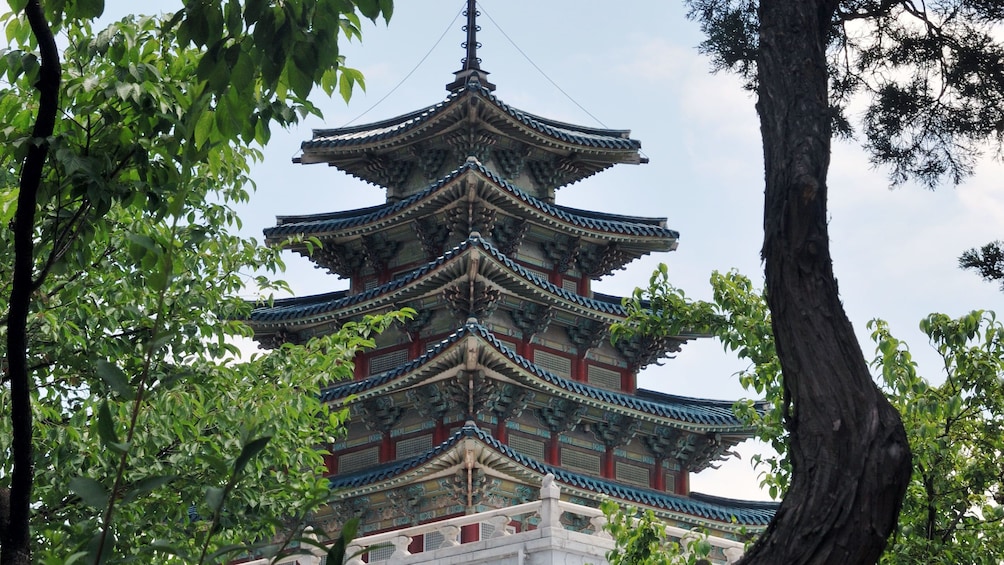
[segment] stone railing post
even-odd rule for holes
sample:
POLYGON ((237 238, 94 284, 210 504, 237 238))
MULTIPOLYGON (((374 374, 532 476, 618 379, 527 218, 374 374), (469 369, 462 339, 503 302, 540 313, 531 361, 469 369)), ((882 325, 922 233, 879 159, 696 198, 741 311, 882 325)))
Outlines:
POLYGON ((297 562, 303 565, 319 565, 326 552, 320 544, 319 538, 314 528, 309 526, 303 532, 304 538, 313 542, 318 545, 309 545, 310 556, 300 558, 297 562))
POLYGON ((407 535, 398 535, 391 542, 395 548, 395 549, 389 559, 392 561, 395 559, 405 557, 412 555, 408 549, 412 541, 412 537, 407 535))
POLYGON ((744 553, 743 549, 738 547, 730 547, 723 550, 728 564, 732 564, 738 562, 744 553))
POLYGON ((544 535, 549 534, 548 529, 552 528, 556 530, 562 528, 560 521, 562 512, 559 505, 560 493, 560 486, 555 482, 553 474, 548 473, 543 480, 540 492, 541 502, 541 506, 539 512, 541 519, 539 527, 544 535))
POLYGON ((605 527, 608 521, 605 515, 601 515, 590 518, 590 523, 593 530, 593 535, 605 539, 613 539, 610 533, 605 530, 605 527))
POLYGON ((439 527, 438 532, 443 536, 443 540, 438 549, 448 547, 452 547, 460 545, 460 541, 461 527, 454 525, 446 525, 439 527))

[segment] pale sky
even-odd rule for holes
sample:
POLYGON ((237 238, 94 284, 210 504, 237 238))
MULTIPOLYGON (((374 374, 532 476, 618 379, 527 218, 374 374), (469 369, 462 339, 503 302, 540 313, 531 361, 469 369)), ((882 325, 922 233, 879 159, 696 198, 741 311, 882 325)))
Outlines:
MULTIPOLYGON (((695 49, 701 38, 697 25, 686 20, 682 2, 631 0, 617 4, 596 0, 479 0, 482 10, 479 54, 500 99, 530 113, 582 125, 631 130, 651 163, 637 166, 621 165, 558 191, 558 204, 621 214, 667 217, 669 227, 682 233, 677 252, 647 257, 593 285, 600 292, 624 296, 645 283, 658 261, 669 264, 672 281, 693 298, 710 299, 710 271, 734 269, 762 281, 761 261, 763 173, 759 129, 753 99, 732 76, 709 74, 709 62, 695 49), (582 111, 526 61, 505 35, 582 107, 582 111)), ((875 354, 864 324, 873 317, 888 319, 895 334, 909 342, 923 374, 938 381, 940 364, 917 325, 930 311, 959 316, 971 310, 1000 308, 1004 295, 974 274, 957 269, 957 258, 964 250, 1004 236, 1004 196, 1001 165, 987 161, 965 185, 932 191, 910 185, 890 191, 885 170, 874 170, 854 143, 836 142, 829 176, 832 253, 841 296, 869 360, 875 354)), ((352 209, 383 203, 383 191, 323 165, 302 166, 290 163, 312 128, 345 126, 384 97, 388 98, 353 123, 361 124, 391 117, 441 101, 463 55, 462 0, 397 0, 391 25, 365 23, 362 44, 342 44, 347 63, 366 74, 367 92, 357 92, 349 105, 317 95, 325 120, 310 119, 291 132, 276 132, 252 175, 259 189, 242 215, 246 233, 261 239, 261 230, 274 224, 274 216, 352 209), (431 49, 429 56, 407 80, 403 80, 431 49)), ((730 399, 746 396, 733 374, 746 364, 727 354, 713 339, 687 345, 677 357, 643 371, 639 386, 673 394, 730 399)), ((692 489, 722 496, 765 498, 747 461, 752 448, 747 441, 740 459, 693 477, 692 489)), ((289 254, 286 278, 300 296, 345 288, 345 282, 313 268, 307 260, 289 254)), ((175 2, 109 0, 108 12, 169 10, 175 2)))

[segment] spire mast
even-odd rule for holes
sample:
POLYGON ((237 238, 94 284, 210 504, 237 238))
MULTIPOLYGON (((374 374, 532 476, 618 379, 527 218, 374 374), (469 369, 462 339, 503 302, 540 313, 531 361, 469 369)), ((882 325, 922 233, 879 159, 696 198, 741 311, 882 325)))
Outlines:
POLYGON ((462 60, 462 68, 455 72, 455 80, 446 86, 448 91, 454 92, 464 89, 469 82, 475 79, 484 87, 493 92, 496 86, 487 80, 488 72, 481 69, 477 51, 481 44, 477 40, 477 31, 481 30, 477 23, 477 17, 479 13, 476 6, 476 0, 467 0, 467 6, 464 12, 467 22, 463 29, 466 33, 466 40, 462 45, 466 51, 466 55, 462 60))
POLYGON ((477 24, 477 17, 479 13, 476 8, 476 0, 467 0, 467 7, 465 11, 467 18, 467 23, 463 28, 467 35, 466 41, 463 45, 466 49, 466 57, 462 60, 463 70, 480 70, 480 60, 477 55, 477 50, 480 45, 477 41, 477 32, 481 29, 477 24))

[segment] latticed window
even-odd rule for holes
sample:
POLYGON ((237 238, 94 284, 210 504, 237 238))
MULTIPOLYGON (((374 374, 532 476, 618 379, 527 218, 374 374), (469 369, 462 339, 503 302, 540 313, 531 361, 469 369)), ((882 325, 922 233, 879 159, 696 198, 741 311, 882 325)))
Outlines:
POLYGON ((535 364, 553 373, 566 378, 571 378, 571 359, 564 357, 545 351, 538 350, 533 352, 533 360, 535 364))
POLYGON ((368 552, 368 563, 374 563, 388 560, 395 551, 395 547, 392 544, 387 546, 384 546, 373 549, 368 552))
POLYGON ((543 461, 545 457, 545 445, 543 441, 516 434, 509 434, 508 443, 510 447, 519 453, 528 457, 533 458, 539 461, 543 461))
POLYGON ((616 461, 616 479, 631 484, 647 487, 650 485, 650 476, 648 468, 628 463, 621 461, 616 461))
POLYGON ((423 545, 423 551, 428 552, 440 549, 445 538, 439 531, 432 531, 424 534, 423 545))
POLYGON ((672 493, 676 493, 676 475, 673 473, 666 473, 665 478, 666 491, 672 493))
POLYGON ((570 470, 588 473, 596 475, 600 474, 600 467, 601 459, 599 455, 578 450, 566 448, 561 450, 561 466, 570 470))
POLYGON ((562 281, 562 288, 566 291, 573 293, 577 293, 578 289, 578 283, 576 280, 564 279, 562 281))
MULTIPOLYGON (((490 539, 494 533, 496 529, 494 525, 486 522, 479 523, 480 529, 480 540, 490 539)), ((514 526, 510 524, 505 526, 505 530, 510 534, 516 533, 514 526)))
POLYGON ((621 390, 621 376, 620 372, 597 366, 589 365, 587 371, 587 377, 589 384, 603 388, 615 390, 621 390))
POLYGON ((397 459, 405 459, 428 451, 433 447, 432 434, 423 435, 399 440, 396 444, 396 455, 397 459))
POLYGON ((370 359, 369 374, 372 375, 380 373, 399 367, 408 361, 408 349, 399 349, 394 351, 374 356, 370 359))
POLYGON ((375 446, 342 455, 338 458, 338 473, 341 474, 349 473, 379 464, 379 448, 375 446))

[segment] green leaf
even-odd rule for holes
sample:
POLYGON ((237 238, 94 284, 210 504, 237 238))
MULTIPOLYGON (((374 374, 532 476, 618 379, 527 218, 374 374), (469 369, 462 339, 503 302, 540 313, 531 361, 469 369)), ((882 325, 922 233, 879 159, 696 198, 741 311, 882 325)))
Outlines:
POLYGON ((216 456, 209 454, 202 454, 198 457, 207 462, 213 470, 221 476, 228 474, 228 466, 224 460, 216 456))
POLYGON ((240 454, 235 461, 233 476, 238 476, 243 472, 248 463, 264 449, 272 438, 272 436, 263 436, 248 443, 244 446, 240 454))
POLYGON ((97 425, 99 436, 104 444, 114 444, 119 442, 117 435, 115 431, 114 422, 113 418, 111 414, 107 400, 101 402, 98 411, 97 425))
POLYGON ((69 483, 69 489, 80 497, 84 503, 93 508, 98 509, 104 509, 108 503, 108 492, 102 483, 88 477, 79 476, 72 479, 69 483))
POLYGON ((83 20, 92 19, 99 17, 103 14, 105 5, 104 0, 76 0, 74 13, 73 16, 83 20))
POLYGON ((23 11, 26 6, 27 6, 28 0, 8 0, 8 4, 10 7, 12 12, 16 12, 15 13, 23 11))
POLYGON ((205 501, 211 512, 215 513, 219 511, 222 506, 226 489, 219 487, 208 487, 206 491, 205 501))
POLYGON ((380 14, 380 6, 378 0, 355 0, 356 5, 361 13, 370 20, 375 21, 380 14))
POLYGON ((17 207, 17 202, 19 191, 19 187, 12 187, 0 192, 0 225, 8 225, 16 213, 17 207))
POLYGON ((379 0, 379 6, 386 24, 388 25, 393 13, 393 0, 379 0))
POLYGON ((170 483, 178 477, 174 475, 165 475, 163 476, 153 476, 145 478, 137 482, 132 488, 127 491, 123 497, 123 503, 128 503, 154 490, 170 483))
POLYGON ((346 521, 341 531, 335 540, 334 544, 330 547, 326 555, 328 563, 344 563, 346 559, 346 551, 351 541, 355 539, 360 521, 358 517, 353 517, 346 521))
POLYGON ((135 392, 132 386, 130 385, 126 376, 117 366, 105 360, 99 360, 96 364, 96 370, 97 374, 111 389, 114 392, 125 400, 133 400, 135 397, 135 392))

